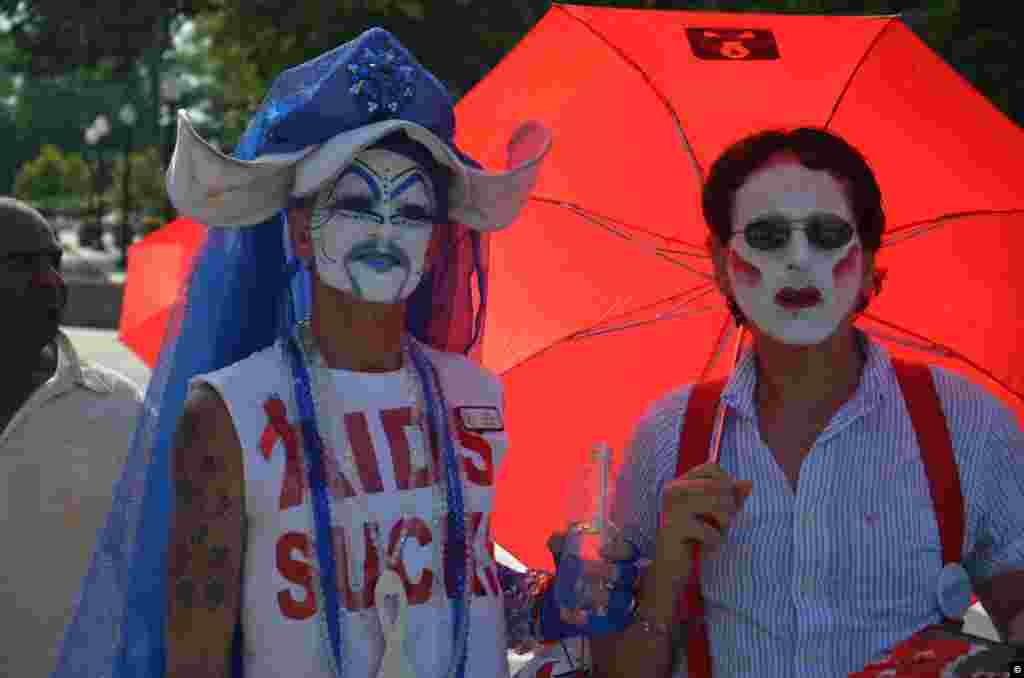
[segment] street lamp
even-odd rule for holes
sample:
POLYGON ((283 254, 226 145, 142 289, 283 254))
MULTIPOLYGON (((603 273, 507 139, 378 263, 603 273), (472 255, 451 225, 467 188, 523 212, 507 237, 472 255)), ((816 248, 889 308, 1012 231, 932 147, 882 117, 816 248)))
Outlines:
MULTIPOLYGON (((180 76, 171 72, 165 76, 161 83, 160 90, 161 98, 166 108, 166 136, 162 145, 162 161, 165 168, 169 166, 173 149, 176 130, 177 110, 179 98, 183 89, 183 84, 180 76)), ((174 210, 168 196, 164 193, 163 208, 165 222, 173 218, 174 210)))
POLYGON ((95 216, 94 232, 96 236, 95 242, 87 242, 93 239, 86 237, 87 243, 102 249, 102 188, 101 183, 103 174, 103 157, 101 149, 97 144, 111 132, 109 120, 105 115, 101 114, 96 117, 91 125, 84 132, 85 143, 96 151, 96 169, 93 173, 95 216))
POLYGON ((134 106, 130 103, 125 103, 119 111, 119 119, 125 126, 127 130, 124 153, 124 168, 122 178, 122 216, 119 241, 120 254, 119 265, 122 270, 126 269, 127 259, 127 252, 130 241, 129 230, 129 214, 131 207, 130 195, 131 165, 130 157, 132 142, 132 131, 138 117, 134 106))
POLYGON ((182 89, 179 76, 173 74, 169 74, 162 80, 160 88, 161 90, 161 97, 163 101, 171 106, 172 119, 173 121, 173 107, 180 95, 182 89))

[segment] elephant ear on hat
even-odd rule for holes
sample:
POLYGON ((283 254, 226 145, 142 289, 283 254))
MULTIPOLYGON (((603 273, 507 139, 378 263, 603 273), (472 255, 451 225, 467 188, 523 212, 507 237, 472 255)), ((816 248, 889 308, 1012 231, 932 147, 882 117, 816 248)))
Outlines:
POLYGON ((209 227, 242 227, 260 223, 272 217, 287 204, 294 183, 296 163, 317 148, 311 147, 289 153, 261 156, 253 160, 243 160, 224 154, 199 136, 185 111, 178 111, 177 143, 167 172, 166 182, 170 200, 178 211, 209 227))

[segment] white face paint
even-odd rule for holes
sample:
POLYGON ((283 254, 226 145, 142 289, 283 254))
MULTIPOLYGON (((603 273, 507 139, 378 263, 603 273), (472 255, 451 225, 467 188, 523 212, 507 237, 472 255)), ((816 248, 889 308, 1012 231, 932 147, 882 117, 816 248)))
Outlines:
POLYGON ((780 160, 753 173, 735 194, 732 226, 733 234, 728 247, 728 273, 737 303, 747 319, 768 335, 783 343, 791 345, 811 345, 820 343, 831 336, 859 299, 864 267, 861 244, 855 229, 853 239, 838 249, 822 249, 809 241, 802 221, 813 215, 837 216, 855 227, 856 221, 842 185, 829 173, 805 168, 794 160, 780 160), (755 249, 747 243, 742 231, 747 224, 764 217, 782 218, 796 226, 785 245, 770 251, 755 249))
POLYGON ((378 303, 397 303, 410 296, 421 280, 437 211, 435 188, 422 166, 403 155, 385 149, 368 149, 356 155, 352 163, 319 190, 313 210, 311 224, 318 276, 326 285, 351 294, 360 300, 378 303))

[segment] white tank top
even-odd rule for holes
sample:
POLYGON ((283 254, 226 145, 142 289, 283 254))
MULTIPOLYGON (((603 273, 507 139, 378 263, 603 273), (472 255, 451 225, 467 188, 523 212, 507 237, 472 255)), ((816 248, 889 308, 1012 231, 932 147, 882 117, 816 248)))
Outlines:
MULTIPOLYGON (((418 428, 411 425, 413 396, 402 372, 372 373, 329 370, 344 416, 344 425, 334 429, 347 433, 358 468, 358 484, 349 482, 336 446, 328 441, 327 474, 331 481, 332 516, 339 592, 347 641, 342 649, 346 678, 376 678, 385 646, 373 590, 385 564, 379 550, 393 548, 407 531, 396 569, 408 602, 405 652, 418 678, 440 678, 449 667, 452 641, 450 593, 436 546, 445 522, 438 509, 437 485, 424 455, 415 453, 418 428), (359 487, 367 488, 365 503, 355 499, 359 487)), ((227 368, 194 378, 214 386, 227 405, 243 449, 248 527, 244 567, 243 620, 246 678, 331 677, 314 539, 315 532, 290 369, 279 342, 227 368)), ((466 579, 472 590, 466 678, 508 677, 504 616, 490 528, 496 470, 508 446, 505 431, 482 430, 504 421, 502 387, 498 379, 461 355, 438 352, 419 344, 437 369, 447 401, 457 460, 462 463, 467 532, 476 566, 466 579)), ((321 436, 330 437, 327 427, 320 423, 321 436)), ((421 450, 431 450, 424 439, 421 450)))

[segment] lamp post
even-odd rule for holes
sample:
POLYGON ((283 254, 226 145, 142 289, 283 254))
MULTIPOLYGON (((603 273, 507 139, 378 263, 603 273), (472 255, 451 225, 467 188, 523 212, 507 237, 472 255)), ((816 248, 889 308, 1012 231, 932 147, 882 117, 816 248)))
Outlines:
POLYGON ((97 235, 97 241, 93 245, 98 244, 102 249, 102 189, 101 182, 103 174, 103 157, 99 142, 109 134, 111 128, 108 118, 100 113, 94 120, 91 126, 84 131, 85 142, 90 148, 94 148, 96 152, 96 168, 93 174, 93 180, 95 211, 95 218, 94 231, 97 235))
POLYGON ((131 161, 130 157, 132 142, 132 131, 138 116, 134 106, 130 103, 126 103, 119 112, 119 119, 125 125, 127 132, 125 141, 124 158, 124 167, 122 175, 122 217, 119 236, 119 246, 120 250, 119 265, 122 270, 126 269, 127 259, 127 252, 131 239, 129 233, 130 228, 131 192, 130 188, 131 174, 131 161))
MULTIPOLYGON (((169 167, 175 138, 178 101, 182 90, 182 84, 180 76, 169 72, 161 82, 161 98, 164 105, 161 109, 166 109, 166 137, 162 145, 162 160, 164 168, 169 167)), ((174 215, 174 210, 168 195, 164 192, 163 207, 165 221, 172 219, 174 215)))
POLYGON ((180 78, 174 74, 169 74, 161 81, 161 98, 166 108, 167 126, 167 136, 164 146, 164 165, 169 164, 176 126, 176 111, 178 102, 182 89, 180 78))

